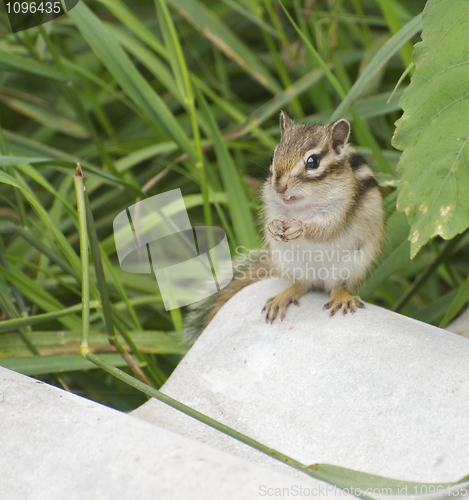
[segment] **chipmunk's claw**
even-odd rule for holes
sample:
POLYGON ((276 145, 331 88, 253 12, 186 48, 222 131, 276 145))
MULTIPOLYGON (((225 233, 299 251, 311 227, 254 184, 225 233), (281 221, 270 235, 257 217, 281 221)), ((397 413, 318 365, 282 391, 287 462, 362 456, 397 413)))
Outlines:
POLYGON ((344 289, 340 289, 338 290, 333 290, 331 294, 331 300, 324 305, 324 309, 330 309, 330 316, 333 316, 339 309, 342 310, 343 315, 347 314, 348 310, 350 309, 351 314, 355 313, 357 308, 365 308, 364 302, 357 296, 352 296, 344 289))
MULTIPOLYGON (((262 311, 262 313, 266 315, 265 316, 266 323, 271 323, 271 325, 276 318, 280 309, 280 304, 276 300, 277 296, 268 299, 262 311)), ((281 313, 281 318, 283 321, 284 313, 282 317, 283 310, 281 313)))

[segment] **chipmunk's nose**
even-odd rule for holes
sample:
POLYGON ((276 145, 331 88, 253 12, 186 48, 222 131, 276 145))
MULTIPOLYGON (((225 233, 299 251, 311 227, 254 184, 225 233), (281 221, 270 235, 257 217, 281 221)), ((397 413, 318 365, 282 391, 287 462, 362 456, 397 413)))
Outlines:
POLYGON ((275 182, 274 185, 274 189, 280 194, 285 193, 287 189, 287 183, 285 182, 281 183, 279 182, 275 182))

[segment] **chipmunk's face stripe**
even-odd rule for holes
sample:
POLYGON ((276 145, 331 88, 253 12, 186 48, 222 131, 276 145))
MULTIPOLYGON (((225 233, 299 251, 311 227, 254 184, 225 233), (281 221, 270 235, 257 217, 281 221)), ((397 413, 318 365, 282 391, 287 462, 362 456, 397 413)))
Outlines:
POLYGON ((304 154, 304 164, 306 164, 307 160, 311 155, 316 155, 320 161, 321 160, 329 153, 329 147, 327 144, 325 147, 312 149, 308 151, 304 154))
POLYGON ((361 165, 367 164, 367 162, 364 157, 357 153, 353 153, 349 158, 349 164, 353 171, 357 170, 361 165))
POLYGON ((360 198, 371 189, 377 187, 379 187, 378 183, 375 178, 376 177, 369 176, 371 177, 366 177, 358 181, 358 191, 357 196, 360 198))
POLYGON ((341 165, 335 162, 333 162, 326 167, 321 171, 315 175, 308 175, 307 173, 300 176, 300 180, 303 182, 317 182, 322 180, 327 177, 335 175, 341 173, 342 169, 341 165))
POLYGON ((324 148, 322 150, 320 154, 321 158, 324 158, 329 152, 329 146, 326 144, 324 148))

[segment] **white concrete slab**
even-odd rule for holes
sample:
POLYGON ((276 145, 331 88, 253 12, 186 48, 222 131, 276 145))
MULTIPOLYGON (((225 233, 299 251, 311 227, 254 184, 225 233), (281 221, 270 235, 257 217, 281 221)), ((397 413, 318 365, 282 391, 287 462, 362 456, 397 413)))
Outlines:
MULTIPOLYGON (((286 319, 267 326, 260 313, 266 299, 283 290, 289 284, 278 280, 265 280, 242 290, 225 305, 191 349, 164 386, 163 392, 245 434, 306 464, 328 463, 398 479, 428 482, 456 481, 469 473, 469 339, 371 305, 353 315, 331 317, 321 308, 328 297, 321 293, 309 293, 300 300, 300 307, 290 306, 286 319)), ((134 411, 133 415, 245 458, 282 470, 286 467, 187 417, 154 399, 134 411)))
MULTIPOLYGON (((22 375, 0 368, 0 499, 5 500, 141 500, 192 499, 196 500, 245 499, 274 496, 275 491, 287 493, 309 489, 318 485, 324 490, 325 484, 306 477, 295 479, 232 456, 187 438, 22 375)), ((307 496, 312 497, 322 496, 319 490, 307 496)))

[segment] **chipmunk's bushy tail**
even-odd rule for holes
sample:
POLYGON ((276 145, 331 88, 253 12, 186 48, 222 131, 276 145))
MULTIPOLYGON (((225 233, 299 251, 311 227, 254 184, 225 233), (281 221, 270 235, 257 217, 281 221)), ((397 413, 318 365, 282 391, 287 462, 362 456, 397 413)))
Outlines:
POLYGON ((216 314, 227 301, 243 288, 251 284, 266 278, 271 277, 271 271, 272 267, 271 263, 261 259, 257 256, 253 257, 250 253, 250 259, 243 261, 233 261, 234 276, 231 282, 224 288, 217 293, 195 303, 190 305, 185 317, 183 325, 183 335, 185 340, 191 345, 209 324, 216 314))

